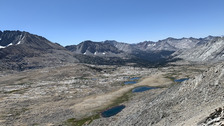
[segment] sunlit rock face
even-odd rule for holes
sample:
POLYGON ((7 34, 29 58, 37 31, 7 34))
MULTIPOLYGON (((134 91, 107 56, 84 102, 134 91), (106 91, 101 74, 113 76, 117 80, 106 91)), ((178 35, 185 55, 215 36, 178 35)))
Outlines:
POLYGON ((186 50, 185 50, 178 55, 177 57, 190 61, 201 62, 212 62, 223 61, 224 59, 224 37, 213 37, 209 36, 211 37, 206 38, 195 46, 196 47, 186 50))

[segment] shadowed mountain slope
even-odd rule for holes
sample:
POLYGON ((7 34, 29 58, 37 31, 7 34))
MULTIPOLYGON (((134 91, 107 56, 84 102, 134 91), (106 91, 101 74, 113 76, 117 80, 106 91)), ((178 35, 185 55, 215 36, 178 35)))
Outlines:
POLYGON ((73 57, 72 54, 63 47, 57 44, 53 43, 46 39, 40 36, 34 35, 27 32, 15 31, 3 31, 5 32, 0 32, 0 59, 1 69, 11 69, 20 70, 34 68, 44 67, 58 65, 66 63, 70 63, 77 62, 79 61, 73 57))

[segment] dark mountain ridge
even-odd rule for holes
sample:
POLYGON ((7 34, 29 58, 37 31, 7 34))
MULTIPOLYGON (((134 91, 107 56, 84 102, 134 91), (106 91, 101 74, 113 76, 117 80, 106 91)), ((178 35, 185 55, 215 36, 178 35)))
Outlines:
POLYGON ((1 68, 2 70, 7 69, 21 70, 33 68, 37 68, 51 66, 57 65, 65 63, 69 63, 78 62, 78 60, 74 58, 72 54, 67 50, 63 47, 57 44, 51 42, 45 38, 40 36, 34 35, 27 32, 15 31, 3 31, 5 32, 1 32, 0 37, 1 38, 0 43, 1 48, 0 49, 0 62, 1 68))
POLYGON ((120 53, 121 53, 123 52, 119 50, 114 46, 110 43, 102 42, 103 43, 99 42, 94 42, 89 40, 87 41, 81 42, 81 43, 77 45, 68 46, 64 47, 71 51, 77 53, 82 54, 86 53, 90 54, 94 54, 95 52, 95 56, 97 52, 99 52, 103 53, 111 51, 109 52, 117 54, 120 53))

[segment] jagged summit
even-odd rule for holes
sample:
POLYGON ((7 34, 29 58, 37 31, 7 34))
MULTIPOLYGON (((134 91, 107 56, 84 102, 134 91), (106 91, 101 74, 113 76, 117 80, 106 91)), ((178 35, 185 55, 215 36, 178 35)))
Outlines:
POLYGON ((109 42, 108 41, 106 42, 94 42, 89 40, 87 41, 81 42, 80 44, 71 46, 68 46, 64 47, 66 48, 74 53, 78 54, 91 55, 108 55, 106 56, 110 55, 122 53, 123 52, 119 50, 109 42))
POLYGON ((44 37, 32 34, 29 33, 24 31, 7 31, 9 30, 1 32, 0 37, 0 45, 3 49, 4 48, 14 45, 14 46, 17 45, 23 44, 28 46, 31 47, 36 48, 47 49, 54 48, 63 49, 62 47, 57 44, 51 42, 45 38, 44 37))
POLYGON ((16 45, 21 44, 24 39, 26 34, 27 34, 27 32, 15 31, 0 31, 0 48, 4 48, 8 47, 12 45, 16 45))

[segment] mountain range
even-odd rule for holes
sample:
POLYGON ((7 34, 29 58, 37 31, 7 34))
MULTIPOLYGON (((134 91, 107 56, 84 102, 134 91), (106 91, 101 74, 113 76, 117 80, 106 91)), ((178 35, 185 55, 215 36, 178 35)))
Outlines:
POLYGON ((64 47, 56 43, 51 42, 45 38, 37 35, 31 34, 27 32, 21 31, 0 31, 0 60, 1 70, 9 69, 18 70, 22 70, 36 68, 47 67, 66 64, 71 63, 86 63, 90 64, 111 65, 131 65, 144 66, 151 67, 161 65, 165 65, 171 62, 177 61, 179 60, 197 63, 212 62, 218 62, 224 60, 224 37, 218 36, 210 36, 203 38, 182 38, 178 39, 174 38, 169 38, 156 42, 148 41, 140 42, 136 44, 130 44, 122 42, 118 42, 113 40, 108 40, 100 42, 95 42, 88 40, 81 43, 77 45, 70 45, 64 47))

